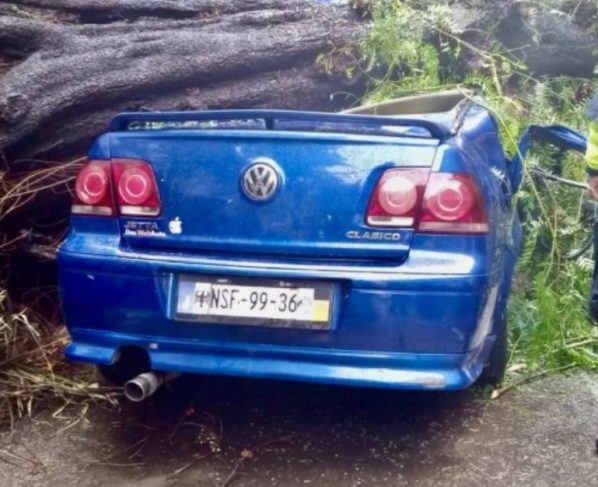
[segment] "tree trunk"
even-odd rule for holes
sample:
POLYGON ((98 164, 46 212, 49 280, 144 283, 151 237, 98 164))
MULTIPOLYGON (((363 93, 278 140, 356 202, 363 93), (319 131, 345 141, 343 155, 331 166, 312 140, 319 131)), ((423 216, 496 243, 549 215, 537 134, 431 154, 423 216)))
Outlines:
MULTIPOLYGON (((598 59, 598 37, 594 23, 598 12, 598 5, 595 0, 550 0, 550 2, 523 2, 516 0, 497 0, 490 2, 474 2, 470 0, 456 0, 452 7, 455 21, 459 30, 459 36, 478 48, 503 54, 519 61, 531 75, 538 77, 549 76, 563 76, 591 78, 598 59)), ((466 52, 465 71, 472 71, 483 68, 488 63, 476 53, 466 52)))
POLYGON ((151 109, 162 110, 263 107, 330 110, 353 101, 334 94, 346 91, 348 82, 342 75, 330 76, 316 63, 317 55, 358 38, 362 30, 360 19, 349 6, 309 2, 305 0, 251 0, 247 1, 201 0, 20 0, 17 4, 0 2, 0 150, 6 160, 39 157, 68 157, 83 153, 94 136, 102 131, 111 117, 120 111, 151 109))

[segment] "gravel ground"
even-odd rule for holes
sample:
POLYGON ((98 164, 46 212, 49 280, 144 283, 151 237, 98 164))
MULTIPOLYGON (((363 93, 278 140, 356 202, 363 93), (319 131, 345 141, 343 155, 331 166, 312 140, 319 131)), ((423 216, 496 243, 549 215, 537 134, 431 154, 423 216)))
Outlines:
POLYGON ((414 486, 515 486, 598 485, 598 457, 594 449, 598 432, 598 376, 579 374, 542 380, 491 401, 479 390, 451 393, 414 393, 343 388, 291 383, 213 378, 205 379, 181 378, 144 405, 124 404, 121 411, 92 407, 81 417, 79 409, 68 409, 55 418, 49 413, 37 415, 32 421, 21 421, 12 433, 0 433, 0 486, 99 486, 122 487, 211 486, 392 486, 407 484, 414 486))

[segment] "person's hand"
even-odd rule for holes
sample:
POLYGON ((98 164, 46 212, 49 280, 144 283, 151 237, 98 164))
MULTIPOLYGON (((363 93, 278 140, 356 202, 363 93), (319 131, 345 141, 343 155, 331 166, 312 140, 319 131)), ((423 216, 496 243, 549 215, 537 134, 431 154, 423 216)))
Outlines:
POLYGON ((598 200, 598 176, 589 176, 587 180, 588 188, 592 196, 595 200, 598 200))

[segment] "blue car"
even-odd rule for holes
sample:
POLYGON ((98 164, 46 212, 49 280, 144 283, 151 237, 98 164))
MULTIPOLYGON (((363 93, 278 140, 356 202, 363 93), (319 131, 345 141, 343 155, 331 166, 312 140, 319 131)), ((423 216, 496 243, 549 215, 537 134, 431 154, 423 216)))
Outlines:
POLYGON ((108 379, 130 385, 131 399, 143 399, 167 378, 177 373, 211 374, 404 389, 464 389, 479 380, 498 383, 504 375, 507 354, 506 305, 522 237, 512 198, 520 177, 505 156, 492 115, 467 94, 454 91, 389 101, 338 114, 271 110, 124 113, 113 119, 107 132, 97 138, 76 181, 70 231, 58 252, 62 309, 72 340, 65 353, 73 360, 96 364, 108 379))

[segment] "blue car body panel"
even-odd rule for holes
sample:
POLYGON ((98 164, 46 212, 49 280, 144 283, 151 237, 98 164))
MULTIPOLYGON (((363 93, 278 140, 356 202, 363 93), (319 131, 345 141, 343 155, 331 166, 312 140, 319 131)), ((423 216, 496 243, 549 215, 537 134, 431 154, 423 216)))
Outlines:
POLYGON ((498 137, 496 123, 487 111, 474 104, 467 110, 457 129, 447 126, 442 117, 376 117, 276 111, 243 111, 124 114, 113 120, 110 131, 98 138, 89 152, 90 159, 133 158, 151 163, 162 201, 162 212, 154 218, 72 216, 70 231, 58 252, 62 308, 72 339, 66 354, 74 360, 106 365, 116 362, 123 347, 135 346, 146 351, 154 370, 275 378, 382 387, 418 389, 458 389, 470 386, 479 377, 494 341, 494 327, 504 313, 521 238, 519 223, 513 208, 507 160, 498 137), (470 173, 478 183, 488 211, 489 233, 481 235, 423 235, 411 229, 395 229, 396 241, 347 239, 348 231, 358 235, 377 230, 366 225, 364 217, 372 191, 383 170, 393 167, 430 167, 432 171, 470 173), (320 281, 331 284, 332 302, 330 331, 185 321, 175 316, 177 285, 181 275, 320 281), (284 176, 278 195, 267 203, 255 203, 242 196, 239 177, 250 162, 261 156, 275 162, 284 176), (207 121, 244 119, 245 128, 200 126, 207 121), (180 126, 136 130, 133 124, 181 122, 180 126), (181 232, 169 231, 173 220, 181 224, 181 232))

